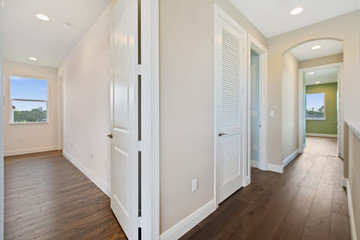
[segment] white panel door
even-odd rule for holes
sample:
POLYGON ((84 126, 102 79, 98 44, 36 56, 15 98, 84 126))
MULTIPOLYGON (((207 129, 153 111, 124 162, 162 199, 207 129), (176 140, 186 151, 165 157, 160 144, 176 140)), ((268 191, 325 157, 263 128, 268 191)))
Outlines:
POLYGON ((122 228, 129 239, 138 239, 137 235, 138 201, 138 177, 137 170, 138 164, 137 139, 138 125, 137 114, 138 110, 137 99, 137 23, 137 1, 129 0, 118 0, 115 7, 113 14, 112 49, 113 61, 113 80, 111 89, 112 137, 112 175, 111 198, 111 207, 122 228))
POLYGON ((223 13, 215 19, 215 71, 216 117, 216 141, 218 188, 218 203, 223 201, 241 187, 243 186, 243 174, 245 155, 244 139, 245 139, 244 130, 246 107, 245 95, 243 90, 245 82, 245 56, 244 52, 245 32, 223 13))

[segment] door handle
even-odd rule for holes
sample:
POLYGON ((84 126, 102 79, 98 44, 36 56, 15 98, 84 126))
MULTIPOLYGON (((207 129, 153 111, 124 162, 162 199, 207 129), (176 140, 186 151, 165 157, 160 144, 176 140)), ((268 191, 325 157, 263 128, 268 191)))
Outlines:
POLYGON ((227 133, 220 132, 218 135, 220 137, 224 135, 227 135, 227 133))
POLYGON ((113 137, 112 133, 110 134, 108 134, 107 137, 112 139, 113 137))

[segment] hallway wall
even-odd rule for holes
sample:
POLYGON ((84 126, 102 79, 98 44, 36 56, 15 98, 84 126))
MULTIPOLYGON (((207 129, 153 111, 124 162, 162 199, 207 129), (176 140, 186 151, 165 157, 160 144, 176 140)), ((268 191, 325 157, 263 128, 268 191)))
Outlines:
POLYGON ((228 0, 160 0, 160 135, 160 226, 160 233, 173 230, 185 219, 210 205, 214 208, 214 76, 214 31, 213 16, 214 2, 223 9, 237 22, 265 46, 265 39, 228 0), (194 194, 191 190, 191 182, 193 178, 198 178, 198 189, 194 194))
MULTIPOLYGON (((360 121, 360 111, 358 111, 358 102, 360 102, 360 95, 357 93, 360 88, 360 76, 359 72, 360 58, 360 51, 359 47, 360 37, 360 9, 353 12, 318 23, 296 30, 276 36, 267 40, 269 52, 269 91, 268 96, 269 110, 275 110, 275 118, 269 118, 269 138, 269 145, 268 162, 274 164, 281 165, 283 150, 278 147, 278 142, 282 142, 278 134, 283 130, 279 116, 283 115, 282 114, 281 104, 282 100, 281 94, 282 78, 282 66, 283 58, 282 54, 291 48, 301 43, 315 39, 332 38, 344 40, 344 82, 343 87, 344 95, 344 116, 345 120, 349 120, 360 121)), ((293 134, 297 134, 295 131, 293 134)))
POLYGON ((281 121, 282 131, 282 160, 285 160, 287 158, 298 149, 298 96, 298 62, 295 58, 291 53, 292 52, 288 52, 283 55, 282 70, 282 117, 281 121))
POLYGON ((63 128, 63 138, 64 144, 63 148, 64 156, 68 159, 81 170, 108 195, 110 194, 110 141, 106 136, 111 132, 110 123, 110 94, 111 70, 110 36, 111 22, 111 16, 114 0, 106 9, 68 56, 59 69, 63 76, 64 119, 63 128))

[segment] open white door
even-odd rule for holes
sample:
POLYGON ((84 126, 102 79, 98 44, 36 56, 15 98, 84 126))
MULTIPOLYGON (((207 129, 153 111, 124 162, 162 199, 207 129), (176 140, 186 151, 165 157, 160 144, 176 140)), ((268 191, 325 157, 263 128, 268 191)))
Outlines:
POLYGON ((122 228, 129 239, 138 239, 138 229, 137 225, 138 211, 138 153, 137 149, 138 121, 137 62, 137 54, 138 50, 137 39, 137 1, 127 0, 118 0, 114 9, 113 16, 112 46, 113 62, 113 80, 111 89, 112 137, 112 162, 111 207, 122 228))
POLYGON ((246 134, 244 129, 245 123, 246 105, 245 90, 246 78, 244 45, 245 43, 245 31, 221 10, 215 7, 215 103, 216 121, 215 132, 216 136, 215 143, 217 163, 218 203, 220 203, 236 191, 243 186, 244 176, 244 161, 246 158, 245 138, 246 134))

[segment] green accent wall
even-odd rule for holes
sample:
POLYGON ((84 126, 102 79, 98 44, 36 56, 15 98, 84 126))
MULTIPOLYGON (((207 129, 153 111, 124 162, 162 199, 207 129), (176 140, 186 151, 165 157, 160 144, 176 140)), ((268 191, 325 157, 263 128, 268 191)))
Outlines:
POLYGON ((336 124, 337 118, 337 83, 331 83, 327 84, 322 84, 306 86, 306 93, 320 93, 325 92, 325 110, 326 120, 306 120, 306 133, 332 134, 337 134, 337 122, 336 124))

